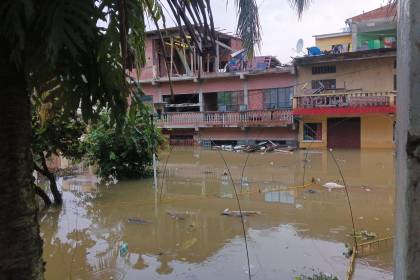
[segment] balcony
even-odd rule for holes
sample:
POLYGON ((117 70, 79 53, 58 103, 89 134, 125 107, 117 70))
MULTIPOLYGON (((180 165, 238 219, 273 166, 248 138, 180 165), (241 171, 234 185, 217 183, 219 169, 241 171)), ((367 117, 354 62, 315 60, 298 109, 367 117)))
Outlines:
POLYGON ((257 110, 237 112, 175 112, 163 113, 156 121, 157 126, 163 128, 182 128, 227 127, 256 127, 260 126, 273 127, 284 127, 293 123, 293 115, 291 109, 279 109, 277 110, 257 110))
POLYGON ((294 97, 293 105, 294 109, 293 111, 294 115, 320 115, 324 114, 335 115, 353 115, 375 113, 395 113, 396 101, 395 92, 359 92, 357 93, 344 93, 322 94, 303 95, 294 97))

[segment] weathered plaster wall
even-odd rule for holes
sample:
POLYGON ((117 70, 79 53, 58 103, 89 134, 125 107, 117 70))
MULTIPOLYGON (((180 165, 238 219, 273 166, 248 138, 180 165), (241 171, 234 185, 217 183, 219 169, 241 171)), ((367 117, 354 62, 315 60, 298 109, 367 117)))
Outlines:
POLYGON ((279 127, 277 128, 249 128, 245 129, 237 128, 210 128, 200 129, 199 133, 199 137, 204 140, 212 139, 213 140, 268 140, 292 140, 296 139, 296 130, 294 130, 290 127, 279 127))
POLYGON ((143 68, 141 69, 140 74, 140 79, 143 80, 148 79, 152 79, 153 77, 153 66, 156 62, 154 61, 156 60, 154 50, 154 45, 153 40, 148 39, 145 43, 145 54, 146 62, 143 68))
POLYGON ((322 51, 327 50, 331 50, 331 46, 340 44, 344 45, 348 46, 347 45, 352 43, 352 36, 350 33, 349 35, 343 36, 334 37, 330 38, 316 38, 315 41, 316 46, 322 50, 322 51))
POLYGON ((380 115, 370 115, 361 117, 361 148, 394 148, 393 135, 393 125, 395 118, 393 115, 382 114, 380 115))
POLYGON ((326 149, 327 147, 327 117, 325 116, 304 116, 299 123, 299 132, 298 136, 299 146, 301 148, 322 149, 326 149), (318 141, 309 141, 303 140, 304 123, 322 123, 322 140, 318 141))
POLYGON ((396 73, 394 66, 395 58, 390 57, 386 58, 343 62, 338 62, 324 65, 336 65, 336 73, 322 74, 312 75, 312 65, 304 66, 299 66, 297 80, 298 84, 295 91, 295 95, 309 94, 312 92, 311 85, 311 81, 313 80, 336 79, 336 88, 344 88, 348 90, 355 89, 360 89, 366 92, 385 92, 394 90, 394 74, 396 73))
MULTIPOLYGON (((262 75, 251 75, 246 78, 246 80, 241 80, 239 76, 229 77, 225 77, 210 79, 206 79, 199 82, 193 82, 192 80, 184 81, 175 81, 172 83, 174 94, 187 94, 203 92, 204 93, 214 93, 224 91, 243 91, 247 82, 248 90, 248 105, 255 109, 262 109, 262 94, 261 89, 288 87, 293 86, 295 82, 294 77, 291 73, 278 73, 274 74, 269 73, 262 75)), ((142 88, 146 95, 152 95, 154 102, 162 101, 161 96, 170 94, 169 84, 166 82, 153 85, 150 83, 143 83, 142 88)))
POLYGON ((248 106, 249 110, 262 110, 263 108, 263 91, 261 90, 250 90, 249 92, 248 103, 249 101, 248 106))

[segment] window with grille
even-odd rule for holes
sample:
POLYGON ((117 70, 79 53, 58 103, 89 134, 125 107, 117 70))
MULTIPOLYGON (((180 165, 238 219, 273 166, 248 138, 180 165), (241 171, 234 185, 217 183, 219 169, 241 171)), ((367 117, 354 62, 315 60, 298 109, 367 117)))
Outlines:
POLYGON ((322 123, 304 123, 303 132, 303 140, 308 141, 321 141, 322 139, 322 123))
POLYGON ((327 79, 325 80, 312 80, 312 89, 316 89, 323 88, 328 90, 335 89, 336 89, 336 79, 327 79))
POLYGON ((313 66, 312 69, 312 74, 316 75, 317 74, 335 73, 336 73, 336 66, 334 65, 325 65, 321 66, 313 66))
POLYGON ((218 92, 217 95, 218 111, 239 111, 244 102, 244 96, 243 91, 235 91, 231 92, 218 92))
POLYGON ((264 109, 292 108, 293 87, 288 87, 286 88, 279 88, 267 89, 263 90, 264 96, 264 109))

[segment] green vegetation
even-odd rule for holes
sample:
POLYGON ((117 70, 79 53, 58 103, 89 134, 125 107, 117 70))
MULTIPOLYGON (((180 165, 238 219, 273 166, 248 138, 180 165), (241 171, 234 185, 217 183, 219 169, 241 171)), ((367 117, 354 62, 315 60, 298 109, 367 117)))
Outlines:
POLYGON ((148 176, 152 174, 152 154, 153 150, 163 145, 164 140, 159 131, 151 124, 151 112, 148 108, 144 107, 139 110, 132 108, 126 115, 122 123, 118 126, 112 121, 108 112, 103 112, 100 117, 98 122, 92 126, 84 141, 86 148, 88 161, 97 167, 97 174, 102 180, 107 181, 116 179, 118 180, 140 178, 148 176))
MULTIPOLYGON (((106 108, 110 113, 110 118, 127 126, 124 120, 127 108, 127 103, 133 84, 129 83, 125 71, 135 65, 138 71, 145 61, 144 50, 146 16, 151 18, 155 24, 163 18, 163 9, 160 1, 150 0, 110 0, 94 1, 76 0, 39 1, 29 0, 24 1, 4 0, 0 2, 0 37, 2 43, 0 47, 0 79, 3 83, 0 98, 0 176, 3 196, 0 202, 0 234, 2 238, 0 261, 4 268, 0 272, 0 279, 43 279, 44 263, 42 259, 42 240, 40 236, 32 174, 33 164, 31 145, 33 139, 31 123, 31 99, 47 93, 52 96, 51 103, 67 117, 79 108, 86 123, 106 108)), ((198 51, 203 40, 207 40, 207 36, 214 27, 209 1, 199 0, 190 1, 180 0, 169 0, 168 4, 178 25, 184 25, 198 51), (196 30, 193 26, 198 23, 206 35, 198 38, 196 30)), ((257 11, 256 0, 237 0, 239 18, 238 27, 250 53, 258 33, 255 33, 258 22, 254 16, 249 20, 249 11, 257 11)), ((308 1, 293 0, 299 8, 308 1)), ((115 153, 117 158, 123 154, 115 153)))
POLYGON ((335 276, 333 276, 325 274, 321 272, 319 273, 317 273, 311 276, 301 276, 295 277, 295 280, 340 280, 335 276))
MULTIPOLYGON (((65 114, 63 110, 54 106, 54 103, 48 101, 48 95, 44 94, 42 99, 33 99, 32 106, 33 104, 32 122, 33 136, 31 146, 34 170, 38 171, 49 180, 49 186, 56 205, 62 204, 62 197, 57 187, 55 175, 49 168, 46 160, 52 156, 62 156, 68 159, 76 161, 81 160, 85 153, 82 145, 81 138, 86 130, 86 125, 76 113, 75 111, 70 113, 65 114)), ((35 185, 36 191, 43 199, 47 207, 51 202, 46 194, 42 194, 43 190, 35 185)))

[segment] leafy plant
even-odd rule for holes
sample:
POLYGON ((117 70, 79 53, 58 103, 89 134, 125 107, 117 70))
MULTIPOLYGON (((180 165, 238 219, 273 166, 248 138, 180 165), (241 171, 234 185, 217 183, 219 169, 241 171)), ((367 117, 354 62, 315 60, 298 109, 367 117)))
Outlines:
POLYGON ((163 145, 164 140, 160 132, 151 122, 151 112, 148 108, 144 107, 140 110, 131 109, 126 115, 121 125, 119 126, 112 122, 108 111, 104 111, 101 115, 98 122, 92 126, 84 141, 87 151, 87 157, 90 163, 96 165, 97 169, 97 174, 103 181, 131 179, 146 177, 152 175, 152 152, 163 145))
POLYGON ((301 276, 295 277, 295 280, 339 280, 336 276, 328 275, 321 272, 319 273, 317 273, 311 276, 301 276))
MULTIPOLYGON (((80 139, 86 130, 86 124, 82 121, 80 116, 76 112, 66 113, 63 109, 55 107, 51 102, 43 103, 43 99, 37 99, 34 97, 32 101, 33 108, 32 119, 32 126, 33 134, 31 147, 34 169, 40 173, 48 179, 51 192, 53 195, 55 204, 62 204, 62 197, 57 187, 55 175, 52 170, 48 167, 47 161, 51 156, 64 157, 73 160, 81 160, 85 153, 84 147, 80 139)), ((43 194, 42 197, 47 205, 49 204, 46 194, 43 194)), ((42 189, 38 189, 35 185, 38 194, 41 195, 42 189)))

